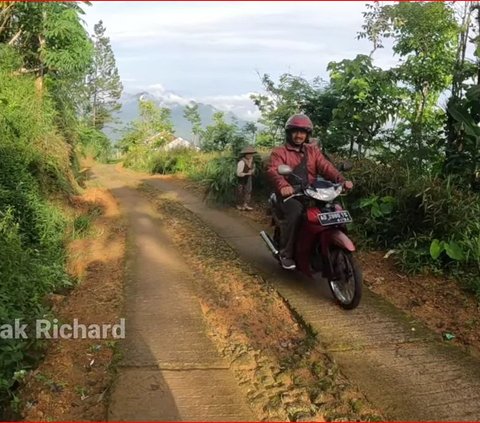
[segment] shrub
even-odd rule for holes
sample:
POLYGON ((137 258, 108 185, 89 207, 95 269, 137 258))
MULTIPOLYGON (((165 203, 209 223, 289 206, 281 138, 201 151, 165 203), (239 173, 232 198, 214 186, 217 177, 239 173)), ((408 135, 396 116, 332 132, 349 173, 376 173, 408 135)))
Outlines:
POLYGON ((236 172, 237 158, 227 155, 222 155, 217 157, 207 164, 202 182, 207 186, 206 197, 209 200, 219 204, 232 204, 235 199, 235 192, 237 181, 236 172))
MULTIPOLYGON (((226 153, 215 158, 209 162, 205 168, 202 182, 207 186, 207 199, 216 203, 224 205, 227 204, 234 204, 236 187, 238 182, 236 174, 236 169, 239 157, 226 153)), ((271 185, 266 175, 266 169, 267 157, 263 157, 259 154, 254 156, 256 169, 253 181, 253 194, 261 200, 266 200, 268 194, 271 190, 271 185)))
POLYGON ((90 126, 81 125, 78 130, 79 139, 81 147, 81 153, 87 157, 92 157, 97 160, 104 163, 108 162, 112 152, 112 147, 109 139, 104 133, 97 129, 90 126))
POLYGON ((134 170, 146 172, 152 172, 152 152, 147 146, 141 145, 134 145, 129 148, 128 153, 124 157, 124 162, 123 162, 125 166, 134 170))
POLYGON ((398 249, 401 263, 407 271, 418 271, 425 267, 449 269, 464 269, 464 271, 479 272, 480 266, 480 196, 476 194, 449 178, 443 179, 434 175, 426 174, 420 170, 413 171, 399 163, 380 165, 364 160, 356 163, 351 175, 355 183, 355 187, 348 199, 356 221, 355 230, 378 247, 393 248, 398 249), (435 241, 451 247, 443 249, 437 257, 431 255, 431 245, 435 241), (452 247, 459 251, 456 255, 452 251, 452 247))
MULTIPOLYGON (((44 295, 70 283, 64 269, 64 257, 63 240, 66 224, 64 217, 46 198, 48 194, 74 191, 76 187, 70 165, 71 150, 57 130, 55 123, 56 113, 49 99, 36 94, 33 78, 14 76, 6 71, 0 71, 0 287, 0 324, 11 322, 17 317, 28 323, 48 312, 43 304, 44 295)), ((10 390, 15 382, 15 372, 32 365, 32 348, 38 344, 33 340, 0 340, 0 403, 11 395, 10 390)))
POLYGON ((183 173, 187 172, 192 166, 193 158, 195 154, 194 150, 186 148, 178 148, 168 151, 160 151, 154 154, 151 160, 151 173, 157 173, 164 174, 183 173))

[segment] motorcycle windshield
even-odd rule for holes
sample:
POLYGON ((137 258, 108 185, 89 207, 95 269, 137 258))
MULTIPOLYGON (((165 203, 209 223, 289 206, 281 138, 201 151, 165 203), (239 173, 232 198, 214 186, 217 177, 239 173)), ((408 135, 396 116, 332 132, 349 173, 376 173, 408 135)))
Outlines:
POLYGON ((308 196, 320 201, 329 202, 333 200, 341 194, 342 190, 342 185, 337 186, 334 185, 327 188, 314 188, 313 186, 306 189, 306 193, 308 196))

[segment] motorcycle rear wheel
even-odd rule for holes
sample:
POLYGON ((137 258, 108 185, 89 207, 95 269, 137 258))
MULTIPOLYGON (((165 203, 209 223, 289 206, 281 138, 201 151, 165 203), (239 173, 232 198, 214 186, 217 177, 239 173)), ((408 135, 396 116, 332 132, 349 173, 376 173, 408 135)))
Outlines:
POLYGON ((362 294, 362 276, 360 267, 358 263, 351 253, 340 248, 336 248, 330 251, 333 273, 333 277, 328 280, 329 286, 334 297, 341 307, 348 310, 356 308, 360 301, 362 294))

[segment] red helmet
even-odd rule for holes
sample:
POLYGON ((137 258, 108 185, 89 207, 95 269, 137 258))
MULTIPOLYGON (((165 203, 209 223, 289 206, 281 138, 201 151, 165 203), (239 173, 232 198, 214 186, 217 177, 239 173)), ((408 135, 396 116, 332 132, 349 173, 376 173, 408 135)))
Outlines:
POLYGON ((313 129, 313 125, 312 122, 309 117, 303 114, 295 114, 290 117, 287 121, 285 125, 285 130, 287 131, 295 128, 305 130, 308 134, 312 133, 313 129))

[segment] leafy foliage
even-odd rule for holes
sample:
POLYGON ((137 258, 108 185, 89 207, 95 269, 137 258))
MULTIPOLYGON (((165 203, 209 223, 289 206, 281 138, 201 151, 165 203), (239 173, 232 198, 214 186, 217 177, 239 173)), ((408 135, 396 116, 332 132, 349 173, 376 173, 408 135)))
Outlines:
POLYGON ((140 170, 151 170, 151 158, 154 153, 159 151, 166 143, 174 140, 173 130, 173 126, 170 119, 170 110, 166 108, 160 108, 152 101, 139 100, 140 117, 131 123, 125 134, 119 142, 118 146, 125 155, 125 165, 140 170))
POLYGON ((382 142, 375 138, 381 129, 394 115, 400 104, 398 96, 398 90, 392 82, 392 78, 390 73, 373 66, 371 57, 359 54, 355 59, 329 63, 328 68, 331 80, 330 89, 337 99, 329 129, 331 133, 330 139, 334 139, 337 144, 337 148, 346 143, 349 147, 349 157, 353 152, 354 146, 356 146, 359 157, 366 153, 367 149, 375 148, 377 142, 382 142))
POLYGON ((237 161, 236 157, 223 155, 216 158, 207 165, 203 181, 207 187, 207 199, 215 202, 219 204, 233 204, 235 197, 235 190, 237 182, 237 178, 235 172, 237 161))
POLYGON ((200 106, 196 103, 192 105, 186 105, 184 111, 184 117, 191 123, 192 127, 192 132, 194 136, 194 143, 199 144, 201 143, 201 139, 203 132, 201 119, 198 108, 200 106))
POLYGON ((466 98, 449 101, 448 112, 453 121, 453 127, 457 136, 449 146, 449 150, 448 160, 445 166, 446 171, 450 173, 455 173, 466 176, 470 181, 473 189, 480 192, 480 128, 478 124, 480 121, 480 85, 474 85, 466 91, 466 98))
POLYGON ((303 110, 308 99, 316 95, 316 90, 320 84, 320 80, 314 81, 313 85, 303 78, 289 74, 284 74, 280 77, 277 85, 267 73, 262 78, 262 83, 267 94, 255 94, 251 96, 254 103, 262 113, 262 117, 259 122, 268 127, 270 136, 274 139, 276 144, 283 142, 284 136, 284 125, 288 118, 293 114, 303 110))
POLYGON ((153 155, 149 171, 153 173, 165 174, 184 173, 188 173, 194 169, 201 160, 198 160, 195 150, 187 148, 176 148, 171 150, 158 152, 153 155))
POLYGON ((395 80, 402 84, 402 101, 399 110, 399 117, 408 124, 404 126, 404 131, 408 131, 409 135, 403 138, 405 143, 401 148, 409 160, 423 163, 431 158, 429 154, 441 136, 439 129, 442 121, 438 119, 439 112, 437 105, 440 93, 450 86, 455 65, 459 28, 451 5, 444 2, 401 2, 397 4, 371 7, 366 14, 365 32, 360 34, 360 37, 367 37, 375 43, 385 36, 394 39, 393 50, 402 59, 402 63, 392 70, 395 80))
MULTIPOLYGON (((58 195, 60 189, 71 193, 75 188, 70 163, 70 148, 59 134, 55 122, 54 102, 36 94, 33 78, 12 75, 9 71, 0 74, 0 276, 2 282, 0 289, 0 323, 12 322, 16 317, 29 324, 34 318, 41 318, 47 311, 43 305, 44 295, 70 283, 64 269, 64 256, 63 243, 66 224, 65 218, 45 197, 45 193, 54 191, 58 195)), ((0 340, 0 403, 9 397, 10 390, 15 382, 14 373, 32 364, 32 341, 16 340, 0 340)))
POLYGON ((202 150, 207 152, 214 151, 223 151, 230 148, 235 154, 238 153, 246 142, 245 137, 238 129, 237 124, 230 124, 225 121, 223 112, 216 112, 213 116, 213 124, 206 127, 202 134, 202 144, 201 146, 202 150))
POLYGON ((92 157, 98 161, 106 163, 112 155, 112 146, 107 136, 99 130, 91 126, 83 125, 78 128, 79 136, 79 141, 82 154, 87 157, 92 157))
POLYGON ((355 216, 355 229, 364 239, 368 239, 376 247, 399 249, 400 262, 408 271, 417 271, 423 268, 439 266, 453 269, 460 266, 474 273, 480 271, 480 225, 477 217, 480 212, 480 196, 467 191, 459 189, 451 178, 443 179, 426 173, 419 169, 410 169, 400 162, 381 165, 368 160, 364 160, 355 163, 352 173, 356 188, 348 198, 353 203, 351 209, 355 216), (442 252, 446 252, 441 262, 435 262, 442 252))
MULTIPOLYGON (((84 82, 93 57, 93 45, 80 19, 83 12, 78 3, 64 2, 5 2, 0 5, 0 280, 0 324, 11 323, 16 317, 26 324, 49 313, 45 303, 45 295, 70 284, 65 268, 64 241, 68 220, 48 198, 53 197, 59 202, 68 194, 74 193, 78 185, 74 179, 72 168, 76 162, 76 142, 80 139, 84 147, 103 152, 108 149, 108 142, 103 135, 84 125, 79 125, 78 113, 86 101, 84 82)), ((11 340, 1 339, 0 344, 0 410, 3 411, 18 377, 27 368, 31 367, 40 356, 40 344, 35 340, 11 340)), ((85 227, 80 220, 73 227, 78 231, 85 227)))

